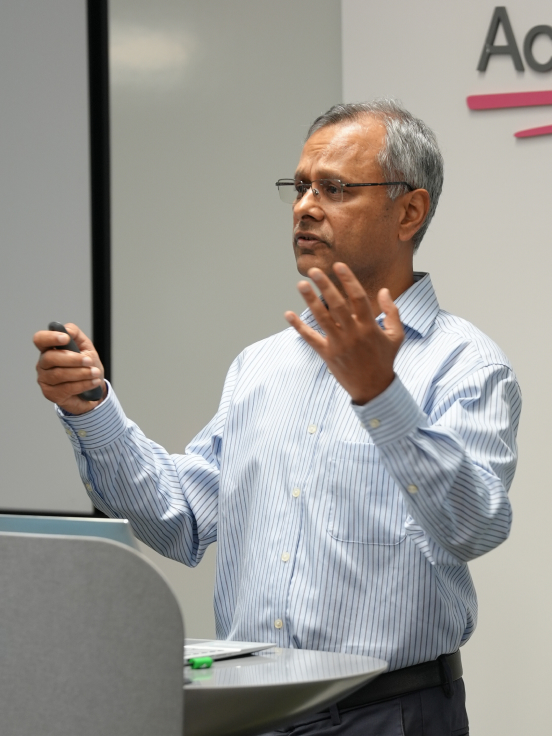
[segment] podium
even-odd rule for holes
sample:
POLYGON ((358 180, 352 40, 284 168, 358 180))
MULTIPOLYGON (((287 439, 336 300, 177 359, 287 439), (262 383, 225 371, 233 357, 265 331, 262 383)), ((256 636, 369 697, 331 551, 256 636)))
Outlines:
POLYGON ((0 733, 12 736, 183 736, 183 621, 176 598, 160 573, 141 553, 120 542, 91 537, 0 532, 0 733))
POLYGON ((135 547, 127 522, 0 516, 0 734, 8 736, 228 736, 255 736, 334 703, 387 669, 384 661, 357 655, 274 648, 256 656, 215 663, 211 670, 187 670, 188 680, 184 688, 183 625, 179 604, 163 576, 135 547))

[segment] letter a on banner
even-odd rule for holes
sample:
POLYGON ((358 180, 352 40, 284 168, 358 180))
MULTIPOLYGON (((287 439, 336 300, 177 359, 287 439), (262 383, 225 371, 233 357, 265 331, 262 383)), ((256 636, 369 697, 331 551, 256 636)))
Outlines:
POLYGON ((511 55, 516 71, 524 71, 524 67, 522 61, 507 12, 506 7, 502 6, 495 7, 485 42, 477 68, 478 71, 486 71, 489 60, 491 56, 496 54, 505 55, 511 55), (507 40, 507 45, 494 45, 499 26, 501 23, 507 40))

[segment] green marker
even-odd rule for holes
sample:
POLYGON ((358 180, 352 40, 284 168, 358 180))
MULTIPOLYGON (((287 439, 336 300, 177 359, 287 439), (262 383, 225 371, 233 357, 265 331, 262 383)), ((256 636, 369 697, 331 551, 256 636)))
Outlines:
POLYGON ((203 669, 210 668, 213 663, 213 658, 206 656, 204 657, 198 657, 189 659, 189 664, 192 669, 203 669))

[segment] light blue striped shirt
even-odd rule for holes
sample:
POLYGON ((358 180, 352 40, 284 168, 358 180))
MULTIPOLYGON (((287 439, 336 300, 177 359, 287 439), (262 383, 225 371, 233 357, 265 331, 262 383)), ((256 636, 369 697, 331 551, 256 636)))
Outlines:
MULTIPOLYGON (((215 610, 218 637, 242 640, 272 641, 281 646, 365 654, 388 660, 391 670, 434 659, 466 642, 476 625, 477 600, 466 562, 500 545, 510 532, 511 510, 507 494, 516 467, 516 433, 521 403, 518 385, 509 362, 496 345, 471 324, 440 310, 429 276, 417 273, 417 282, 396 300, 406 335, 395 362, 396 378, 387 390, 363 407, 354 406, 321 359, 291 327, 245 349, 230 367, 218 413, 180 455, 171 455, 150 440, 124 414, 112 389, 104 402, 87 415, 60 416, 70 433, 83 481, 95 505, 109 515, 129 519, 138 537, 162 554, 194 567, 210 543, 218 540, 215 610)), ((313 329, 320 329, 308 309, 301 316, 313 329)))

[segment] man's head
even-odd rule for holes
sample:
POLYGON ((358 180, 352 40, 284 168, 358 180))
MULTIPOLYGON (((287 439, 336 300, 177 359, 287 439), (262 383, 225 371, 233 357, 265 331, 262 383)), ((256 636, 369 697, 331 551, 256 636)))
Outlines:
MULTIPOLYGON (((430 208, 425 221, 414 237, 414 250, 417 250, 428 228, 436 209, 443 185, 443 159, 434 133, 423 121, 415 117, 393 99, 379 98, 371 102, 341 104, 335 105, 313 122, 307 134, 306 140, 323 127, 335 125, 343 125, 361 121, 363 117, 370 116, 380 121, 385 128, 385 140, 378 156, 385 181, 405 181, 415 189, 419 188, 428 191, 430 200, 430 208)), ((393 200, 406 191, 406 186, 386 187, 387 195, 393 200)))
POLYGON ((442 177, 442 161, 432 134, 426 127, 392 102, 377 101, 373 103, 336 106, 315 121, 309 131, 295 176, 295 182, 303 182, 293 207, 294 225, 294 248, 299 271, 306 276, 310 267, 318 267, 331 276, 333 262, 346 262, 369 292, 386 286, 397 295, 412 282, 412 255, 427 225, 429 211, 433 212, 440 192, 442 177), (339 180, 336 187, 326 182, 316 183, 326 179, 339 180), (409 185, 387 186, 386 182, 405 182, 409 185), (359 183, 379 186, 346 186, 359 183), (428 157, 437 163, 428 164, 428 157))

